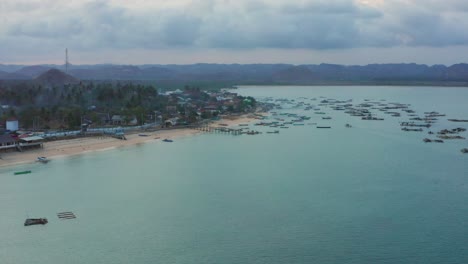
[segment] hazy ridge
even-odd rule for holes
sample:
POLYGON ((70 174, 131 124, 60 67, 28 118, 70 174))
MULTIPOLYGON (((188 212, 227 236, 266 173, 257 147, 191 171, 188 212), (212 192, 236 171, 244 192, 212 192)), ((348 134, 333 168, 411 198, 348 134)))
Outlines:
MULTIPOLYGON (((68 74, 78 79, 85 80, 125 80, 174 81, 184 82, 191 81, 206 81, 229 82, 240 84, 373 84, 406 84, 431 83, 444 85, 468 85, 468 64, 462 63, 449 66, 442 65, 406 64, 371 64, 363 66, 355 65, 348 66, 333 64, 305 65, 279 64, 217 64, 201 63, 188 65, 114 65, 110 64, 92 65, 69 65, 68 74)), ((7 80, 32 80, 52 68, 64 70, 64 65, 0 65, 0 79, 7 80)))

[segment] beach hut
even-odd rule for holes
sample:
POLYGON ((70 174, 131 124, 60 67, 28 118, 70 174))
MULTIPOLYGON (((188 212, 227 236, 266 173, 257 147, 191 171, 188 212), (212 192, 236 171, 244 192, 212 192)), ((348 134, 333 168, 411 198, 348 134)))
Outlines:
POLYGON ((0 135, 0 148, 1 150, 5 149, 9 149, 16 148, 16 146, 17 140, 10 135, 0 135))
POLYGON ((44 140, 45 139, 39 136, 30 136, 28 137, 20 138, 19 141, 19 145, 21 148, 28 147, 43 147, 44 140))

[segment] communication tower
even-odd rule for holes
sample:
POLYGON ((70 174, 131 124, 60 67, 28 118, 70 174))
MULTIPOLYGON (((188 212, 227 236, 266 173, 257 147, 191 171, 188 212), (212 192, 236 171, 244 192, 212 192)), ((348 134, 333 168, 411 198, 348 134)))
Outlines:
POLYGON ((68 73, 69 60, 68 59, 68 50, 66 47, 65 52, 65 72, 68 73))

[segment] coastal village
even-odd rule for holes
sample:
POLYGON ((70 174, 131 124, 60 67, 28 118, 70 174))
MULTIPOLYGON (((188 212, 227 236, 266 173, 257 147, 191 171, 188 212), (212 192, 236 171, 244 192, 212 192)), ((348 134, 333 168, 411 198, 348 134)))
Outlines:
MULTIPOLYGON (((23 119, 13 116, 21 107, 15 107, 2 102, 2 110, 4 119, 0 128, 3 132, 0 136, 0 152, 26 152, 32 149, 42 148, 45 142, 86 137, 111 137, 121 139, 126 139, 125 135, 129 133, 137 133, 141 136, 146 136, 143 132, 163 130, 168 131, 181 128, 207 129, 207 124, 222 119, 235 119, 245 115, 264 110, 265 105, 258 104, 254 98, 241 96, 229 90, 211 91, 203 91, 199 88, 186 87, 182 90, 178 89, 161 93, 154 90, 159 103, 156 108, 142 107, 144 99, 138 99, 142 104, 137 106, 138 111, 128 111, 129 106, 121 111, 110 110, 105 106, 106 100, 102 98, 103 103, 90 105, 80 114, 79 121, 79 126, 73 126, 70 119, 78 119, 70 114, 64 118, 61 123, 54 121, 47 117, 47 110, 39 112, 37 116, 31 117, 20 113, 23 119), (51 124, 55 124, 55 129, 51 128, 51 124), (46 119, 50 122, 40 122, 46 119)), ((134 92, 131 101, 135 96, 142 97, 138 92, 134 92)), ((144 88, 153 92, 152 88, 144 88)), ((110 100, 115 96, 111 95, 110 100)))

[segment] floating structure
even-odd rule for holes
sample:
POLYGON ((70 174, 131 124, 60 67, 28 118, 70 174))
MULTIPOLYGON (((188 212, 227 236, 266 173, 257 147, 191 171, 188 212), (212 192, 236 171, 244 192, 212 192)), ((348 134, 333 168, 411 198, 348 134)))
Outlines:
POLYGON ((24 225, 24 226, 37 225, 44 225, 48 223, 48 220, 45 218, 29 218, 25 220, 24 225))
POLYGON ((424 137, 423 142, 428 143, 434 142, 439 143, 444 143, 444 141, 439 139, 433 139, 425 138, 424 137))
POLYGON ((465 137, 459 136, 455 136, 441 135, 436 136, 441 139, 448 139, 446 140, 451 139, 465 139, 465 137))
POLYGON ((402 131, 411 132, 421 132, 424 130, 421 128, 412 129, 410 128, 405 127, 401 128, 402 131))
POLYGON ((448 119, 448 121, 455 122, 468 122, 468 120, 466 119, 448 119))
POLYGON ((72 212, 59 212, 61 213, 57 213, 57 217, 60 219, 66 220, 71 219, 75 219, 76 217, 74 213, 72 212))
POLYGON ((438 132, 438 134, 455 134, 466 131, 466 129, 464 128, 457 128, 453 129, 444 129, 438 132))
POLYGON ((261 134, 261 132, 257 131, 252 131, 254 130, 246 132, 247 135, 254 135, 261 134))
POLYGON ((428 128, 431 127, 431 124, 422 124, 411 122, 402 122, 401 121, 400 126, 416 127, 424 127, 428 128))

